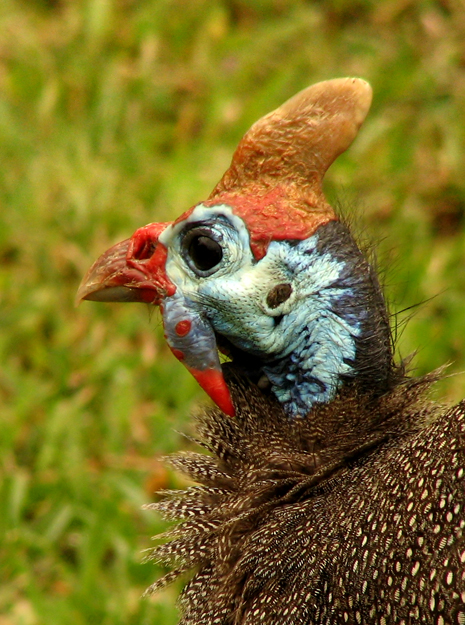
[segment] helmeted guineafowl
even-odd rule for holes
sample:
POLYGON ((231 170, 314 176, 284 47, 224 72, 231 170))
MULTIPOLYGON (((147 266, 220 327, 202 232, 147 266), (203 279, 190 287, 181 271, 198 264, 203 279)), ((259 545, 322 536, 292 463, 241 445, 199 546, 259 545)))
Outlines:
POLYGON ((230 167, 207 200, 196 205, 173 222, 149 224, 104 254, 87 273, 78 297, 106 301, 141 301, 161 306, 167 344, 217 404, 197 418, 198 441, 209 453, 181 453, 170 458, 171 464, 201 485, 168 495, 150 507, 182 522, 166 535, 167 542, 155 548, 152 557, 173 566, 173 571, 152 585, 153 591, 188 569, 194 572, 181 597, 183 625, 435 624, 465 625, 465 404, 446 410, 428 400, 428 389, 440 374, 410 379, 394 360, 388 313, 376 273, 322 194, 322 178, 332 162, 354 139, 371 103, 371 88, 361 79, 341 79, 320 83, 306 89, 252 126, 237 148, 230 167), (221 366, 218 349, 231 359, 221 366))

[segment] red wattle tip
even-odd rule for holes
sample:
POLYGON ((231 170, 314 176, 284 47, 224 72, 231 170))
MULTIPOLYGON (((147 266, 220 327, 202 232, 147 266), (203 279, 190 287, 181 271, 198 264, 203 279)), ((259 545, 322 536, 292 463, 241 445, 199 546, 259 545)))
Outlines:
POLYGON ((233 417, 235 416, 235 411, 230 394, 222 373, 221 370, 213 369, 209 369, 202 371, 187 367, 190 372, 200 385, 220 409, 227 415, 233 417))

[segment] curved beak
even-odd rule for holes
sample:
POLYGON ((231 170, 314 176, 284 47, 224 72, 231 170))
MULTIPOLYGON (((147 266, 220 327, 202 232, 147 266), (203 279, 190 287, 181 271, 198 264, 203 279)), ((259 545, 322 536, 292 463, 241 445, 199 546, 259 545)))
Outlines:
POLYGON ((176 289, 172 282, 167 278, 165 267, 167 252, 166 248, 158 241, 158 237, 171 222, 166 223, 153 223, 137 230, 132 237, 116 244, 99 257, 86 274, 81 283, 76 296, 76 304, 83 300, 88 300, 110 302, 141 302, 160 305, 165 297, 174 294, 176 289))
POLYGON ((209 322, 195 306, 179 292, 169 278, 166 272, 167 249, 159 240, 159 236, 171 223, 153 223, 137 230, 132 237, 115 245, 102 254, 91 267, 82 281, 76 296, 76 303, 86 300, 109 302, 142 302, 161 306, 167 342, 173 353, 186 367, 211 398, 227 415, 234 416, 234 410, 229 391, 223 376, 219 360, 214 332, 209 322))

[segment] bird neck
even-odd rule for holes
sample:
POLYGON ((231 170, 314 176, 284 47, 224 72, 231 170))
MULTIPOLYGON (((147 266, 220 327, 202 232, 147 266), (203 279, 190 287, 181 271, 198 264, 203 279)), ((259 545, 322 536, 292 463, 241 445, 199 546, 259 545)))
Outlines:
POLYGON ((386 306, 374 271, 355 243, 346 226, 340 222, 334 221, 319 228, 313 236, 303 241, 283 243, 289 247, 285 255, 288 269, 292 277, 292 288, 299 296, 292 311, 280 320, 284 348, 280 352, 268 354, 263 360, 262 370, 269 380, 272 391, 290 416, 305 416, 315 404, 327 403, 333 400, 340 389, 347 384, 355 384, 361 392, 379 396, 392 387, 396 372, 393 362, 391 337, 386 306))

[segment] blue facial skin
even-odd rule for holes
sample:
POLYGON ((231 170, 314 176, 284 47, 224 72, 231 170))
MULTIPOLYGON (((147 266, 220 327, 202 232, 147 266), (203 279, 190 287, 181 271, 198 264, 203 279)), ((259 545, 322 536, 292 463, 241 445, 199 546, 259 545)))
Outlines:
POLYGON ((343 377, 349 377, 355 374, 352 364, 356 356, 355 337, 360 337, 361 321, 350 314, 346 315, 334 312, 337 303, 356 296, 349 275, 344 276, 345 263, 317 249, 318 235, 314 236, 293 246, 286 242, 272 242, 268 249, 266 261, 272 268, 278 262, 286 275, 281 282, 292 285, 292 291, 298 294, 290 312, 278 317, 268 317, 273 324, 272 333, 279 335, 273 346, 265 350, 257 348, 256 336, 245 333, 241 336, 237 334, 229 319, 216 313, 211 320, 217 332, 229 338, 234 331, 234 343, 239 349, 258 355, 263 361, 262 370, 270 381, 272 390, 290 416, 305 416, 316 402, 325 403, 333 399, 343 377))
POLYGON ((282 318, 281 330, 290 340, 293 350, 285 349, 270 363, 266 363, 263 369, 271 383, 273 392, 292 416, 305 415, 316 402, 325 403, 333 399, 343 377, 353 375, 353 364, 356 354, 355 337, 359 337, 361 332, 360 320, 349 315, 335 313, 335 304, 345 298, 352 298, 356 295, 348 275, 343 281, 345 263, 317 250, 318 234, 292 247, 285 243, 275 244, 285 248, 288 266, 294 276, 293 287, 306 294, 292 312, 282 318))
POLYGON ((371 269, 343 224, 335 221, 320 227, 313 236, 301 241, 272 241, 264 258, 258 261, 252 256, 245 224, 225 204, 210 209, 199 204, 185 224, 177 224, 172 231, 167 233, 163 242, 169 250, 166 272, 189 303, 189 310, 207 320, 216 333, 225 337, 241 354, 241 364, 247 368, 249 353, 251 366, 267 377, 273 392, 289 417, 306 416, 315 404, 330 402, 344 383, 364 374, 367 358, 390 358, 388 331, 379 321, 384 303, 371 269), (186 233, 197 227, 217 242, 223 251, 222 260, 208 272, 198 272, 183 241, 186 233), (281 285, 285 285, 285 296, 272 301, 269 294, 281 285))

